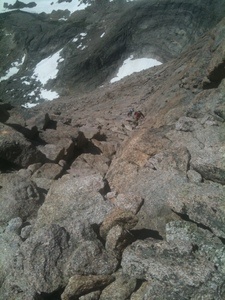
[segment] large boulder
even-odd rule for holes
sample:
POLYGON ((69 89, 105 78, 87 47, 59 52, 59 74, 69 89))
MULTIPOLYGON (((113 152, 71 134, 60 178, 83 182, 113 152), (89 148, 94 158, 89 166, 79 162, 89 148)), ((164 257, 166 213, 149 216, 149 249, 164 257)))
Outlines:
POLYGON ((102 292, 100 298, 100 300, 120 300, 129 299, 130 296, 135 289, 136 287, 137 282, 136 278, 131 277, 126 274, 122 274, 121 270, 115 274, 116 280, 107 286, 102 292))
POLYGON ((29 178, 21 176, 15 173, 9 174, 0 174, 0 224, 5 224, 13 218, 18 217, 22 218, 24 221, 29 219, 35 216, 42 203, 41 195, 38 190, 36 185, 29 178))
POLYGON ((116 257, 112 255, 112 253, 106 251, 103 246, 101 242, 100 242, 95 235, 91 241, 87 236, 84 236, 84 239, 77 243, 76 247, 70 257, 67 258, 67 262, 65 265, 64 277, 68 280, 72 276, 75 274, 86 275, 108 275, 114 273, 118 266, 118 261, 116 257))
POLYGON ((69 172, 75 175, 79 176, 80 172, 82 174, 84 174, 87 169, 87 173, 91 174, 92 173, 99 173, 103 176, 107 173, 109 166, 109 159, 107 158, 103 155, 96 155, 89 153, 83 153, 74 161, 70 167, 70 171, 69 172))
POLYGON ((30 141, 25 138, 23 134, 17 131, 10 126, 0 124, 0 130, 1 133, 0 138, 0 157, 2 168, 10 168, 10 166, 23 167, 28 167, 30 164, 47 161, 45 155, 40 152, 30 141))
POLYGON ((18 235, 14 232, 7 232, 5 233, 1 233, 0 236, 0 285, 1 287, 3 283, 8 275, 12 270, 14 267, 14 262, 16 258, 16 253, 17 255, 20 245, 21 247, 22 241, 18 235))
POLYGON ((195 295, 196 299, 201 295, 203 298, 206 294, 205 291, 211 295, 211 299, 217 299, 220 294, 220 289, 215 289, 211 284, 212 280, 218 286, 222 287, 224 275, 224 246, 222 242, 208 231, 200 228, 196 224, 180 221, 168 223, 166 230, 166 241, 156 242, 151 239, 143 241, 138 241, 127 247, 123 254, 121 265, 124 273, 142 280, 146 280, 148 283, 143 292, 142 297, 154 299, 181 299, 195 295))
POLYGON ((68 284, 65 289, 62 295, 62 300, 70 300, 76 297, 89 293, 90 291, 97 290, 109 284, 114 280, 113 276, 102 275, 98 275, 86 276, 74 275, 76 276, 71 277, 68 284))
POLYGON ((55 224, 49 226, 42 229, 34 235, 33 235, 25 241, 21 247, 20 252, 22 259, 22 267, 24 271, 24 275, 26 279, 30 286, 30 290, 32 288, 37 291, 46 292, 50 293, 58 289, 62 284, 62 267, 66 260, 69 250, 69 235, 67 231, 63 228, 55 224))
POLYGON ((104 186, 105 184, 102 177, 98 174, 79 177, 74 177, 71 175, 66 175, 53 183, 47 195, 44 203, 39 210, 35 226, 35 228, 40 228, 48 224, 52 224, 53 223, 68 226, 79 220, 87 220, 91 224, 101 224, 106 214, 110 211, 111 207, 110 203, 106 202, 101 194, 101 190, 104 190, 104 186))
POLYGON ((195 183, 184 183, 179 189, 175 189, 172 191, 168 191, 167 198, 168 203, 173 211, 174 211, 184 218, 188 218, 191 220, 204 227, 204 226, 213 232, 218 236, 225 238, 225 231, 223 225, 225 221, 224 196, 225 196, 225 187, 220 185, 216 183, 206 184, 208 183, 193 184, 195 183))

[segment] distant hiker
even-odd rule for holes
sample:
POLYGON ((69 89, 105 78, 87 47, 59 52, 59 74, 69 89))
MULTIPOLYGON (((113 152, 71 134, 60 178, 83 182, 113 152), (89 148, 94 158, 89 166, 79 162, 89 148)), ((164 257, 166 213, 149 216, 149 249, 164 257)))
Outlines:
POLYGON ((128 117, 131 117, 133 115, 134 109, 132 108, 130 108, 128 114, 127 113, 128 117))
POLYGON ((140 111, 136 111, 134 114, 134 122, 133 122, 135 126, 138 126, 138 122, 139 120, 144 118, 144 117, 143 113, 139 110, 140 111))
POLYGON ((128 114, 126 115, 130 118, 127 121, 132 123, 135 127, 138 126, 139 120, 144 118, 145 117, 143 113, 140 110, 136 111, 135 112, 134 108, 130 108, 128 114))
POLYGON ((142 118, 144 118, 144 117, 143 113, 139 110, 140 111, 136 111, 134 114, 134 119, 137 121, 142 118))

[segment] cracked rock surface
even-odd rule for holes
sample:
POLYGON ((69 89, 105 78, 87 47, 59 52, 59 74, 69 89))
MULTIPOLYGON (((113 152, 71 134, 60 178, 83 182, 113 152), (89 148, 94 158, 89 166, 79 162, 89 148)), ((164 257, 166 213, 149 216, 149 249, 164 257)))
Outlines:
MULTIPOLYGON (((44 103, 25 112, 19 106, 1 105, 0 144, 0 300, 44 300, 48 299, 83 300, 104 300, 108 299, 123 300, 186 300, 220 300, 225 299, 225 76, 224 68, 225 54, 225 18, 207 32, 204 21, 201 30, 205 33, 192 44, 182 40, 186 46, 164 64, 130 76, 112 85, 107 83, 103 86, 82 94, 73 91, 57 100, 44 103), (145 116, 137 125, 127 114, 131 107, 142 111, 145 116)), ((160 10, 171 1, 153 1, 160 10)), ((202 1, 197 1, 195 13, 199 16, 202 1)), ((145 28, 143 22, 139 28, 145 28)), ((174 1, 175 8, 179 1, 174 1)))

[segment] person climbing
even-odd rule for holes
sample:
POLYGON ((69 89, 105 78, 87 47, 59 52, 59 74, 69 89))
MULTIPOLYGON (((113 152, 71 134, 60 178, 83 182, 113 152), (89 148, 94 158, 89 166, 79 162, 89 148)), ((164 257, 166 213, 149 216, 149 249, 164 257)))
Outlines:
POLYGON ((137 121, 142 118, 144 118, 144 117, 143 113, 139 110, 140 111, 136 111, 134 114, 134 119, 137 121))
POLYGON ((127 116, 130 118, 126 121, 133 123, 133 124, 135 127, 138 126, 139 120, 144 118, 145 117, 143 113, 139 110, 135 111, 134 108, 130 108, 127 114, 127 116))
POLYGON ((134 115, 134 125, 137 126, 138 126, 138 124, 139 120, 144 118, 145 117, 143 113, 139 110, 135 112, 134 115))
POLYGON ((127 116, 130 117, 133 115, 134 109, 132 108, 130 108, 128 113, 127 116))

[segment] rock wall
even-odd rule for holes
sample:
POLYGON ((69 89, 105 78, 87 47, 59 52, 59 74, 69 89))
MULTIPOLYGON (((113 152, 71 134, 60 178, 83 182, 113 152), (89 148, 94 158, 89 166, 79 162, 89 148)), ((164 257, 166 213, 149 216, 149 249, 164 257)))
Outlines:
POLYGON ((224 33, 225 18, 177 57, 161 65, 131 76, 113 84, 109 84, 83 95, 72 94, 25 111, 2 103, 0 107, 2 116, 0 142, 0 299, 8 300, 85 299, 107 300, 184 299, 224 299, 225 245, 225 213, 224 209, 225 193, 225 114, 224 33), (132 106, 135 111, 141 110, 145 117, 137 122, 127 113, 132 106))
POLYGON ((225 5, 219 1, 188 1, 190 2, 179 1, 136 0, 131 2, 121 1, 94 1, 86 10, 74 12, 65 22, 60 16, 48 15, 43 13, 39 15, 16 11, 0 14, 0 26, 1 30, 0 37, 0 76, 4 76, 12 64, 21 64, 18 73, 6 80, 0 81, 0 94, 3 101, 9 101, 14 104, 22 104, 29 102, 43 101, 43 96, 38 95, 43 84, 33 76, 36 65, 42 60, 53 55, 60 50, 62 61, 57 65, 59 70, 56 78, 49 80, 44 89, 49 90, 54 89, 62 96, 72 92, 81 93, 92 90, 111 79, 124 59, 128 58, 131 54, 135 57, 148 57, 157 59, 164 62, 176 57, 208 29, 212 28, 223 16, 225 5))

